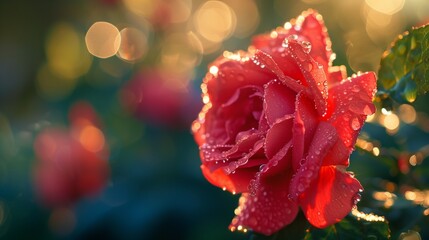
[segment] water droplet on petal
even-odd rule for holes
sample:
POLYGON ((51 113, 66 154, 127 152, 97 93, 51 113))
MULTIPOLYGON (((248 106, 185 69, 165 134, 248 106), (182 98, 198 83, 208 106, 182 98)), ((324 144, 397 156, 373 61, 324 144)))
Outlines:
POLYGON ((359 119, 357 117, 353 117, 355 118, 352 118, 351 123, 351 128, 354 130, 359 130, 361 126, 359 119))
POLYGON ((305 70, 310 72, 313 68, 313 66, 311 62, 304 62, 302 66, 305 70))
POLYGON ((360 87, 358 85, 354 85, 352 88, 352 92, 355 92, 356 93, 360 91, 360 87))
POLYGON ((355 196, 354 195, 352 199, 353 205, 355 205, 361 200, 361 196, 358 192, 355 196))
POLYGON ((336 58, 336 54, 334 53, 333 52, 330 56, 330 60, 329 58, 330 62, 331 62, 335 60, 336 58))
POLYGON ((310 52, 312 47, 311 43, 306 41, 302 41, 301 44, 302 47, 304 52, 307 53, 309 53, 310 52))

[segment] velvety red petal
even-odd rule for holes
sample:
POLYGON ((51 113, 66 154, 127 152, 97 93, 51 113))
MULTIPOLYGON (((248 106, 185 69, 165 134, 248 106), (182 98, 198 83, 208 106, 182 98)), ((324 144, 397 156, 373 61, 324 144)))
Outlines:
POLYGON ((291 199, 295 200, 300 194, 306 191, 309 186, 317 176, 321 165, 324 158, 331 148, 337 141, 337 133, 335 128, 330 123, 324 122, 320 122, 316 130, 311 144, 308 153, 306 157, 300 160, 299 168, 294 175, 291 181, 290 191, 291 199))
POLYGON ((347 78, 347 70, 345 66, 343 65, 339 66, 333 66, 329 67, 328 72, 328 85, 331 86, 332 86, 339 83, 343 80, 347 78))
POLYGON ((320 168, 319 178, 311 184, 307 191, 300 197, 299 202, 300 205, 309 222, 314 226, 320 228, 324 228, 337 222, 344 218, 352 209, 360 198, 360 192, 362 191, 362 187, 358 181, 348 173, 338 169, 333 166, 328 166, 320 168))
POLYGON ((304 156, 304 152, 307 152, 311 142, 319 120, 317 115, 314 109, 314 105, 303 93, 299 93, 296 98, 295 113, 293 129, 293 159, 292 163, 293 165, 293 169, 296 170, 299 168, 299 164, 301 160, 304 156))
POLYGON ((292 156, 292 141, 288 141, 273 157, 270 158, 266 164, 260 165, 260 171, 261 177, 269 177, 277 174, 281 174, 281 173, 290 169, 292 156))
POLYGON ((266 135, 265 142, 265 155, 269 162, 260 166, 260 170, 261 176, 265 177, 280 173, 285 171, 290 168, 290 164, 292 156, 291 150, 292 144, 292 135, 293 119, 291 115, 288 115, 282 119, 279 119, 268 131, 266 135))
POLYGON ((217 69, 208 72, 204 80, 203 85, 206 85, 207 90, 211 103, 216 106, 227 102, 233 95, 237 89, 246 86, 259 86, 261 87, 272 79, 273 74, 268 71, 261 71, 260 67, 256 65, 249 59, 245 61, 233 60, 226 58, 222 58, 209 67, 212 69, 217 69))
POLYGON ((308 51, 306 45, 295 40, 289 40, 287 46, 290 52, 290 54, 296 61, 302 74, 304 77, 304 81, 307 83, 308 87, 306 90, 307 95, 314 100, 317 112, 322 116, 326 113, 327 109, 327 105, 326 100, 328 97, 328 88, 326 76, 322 66, 311 58, 307 51, 308 51))
POLYGON ((335 85, 329 89, 329 96, 327 121, 336 127, 338 133, 340 138, 343 142, 345 147, 349 149, 349 153, 352 151, 357 137, 367 116, 373 114, 375 110, 372 100, 376 90, 376 78, 373 72, 368 72, 355 77, 346 79, 340 83, 335 85))
POLYGON ((242 195, 239 202, 239 205, 235 212, 237 215, 232 221, 230 225, 231 230, 239 229, 243 228, 247 229, 251 229, 257 232, 267 235, 271 235, 290 223, 294 220, 299 210, 296 204, 288 199, 288 189, 290 177, 290 173, 284 173, 271 178, 266 178, 262 179, 258 178, 253 181, 258 181, 255 193, 253 194, 247 193, 242 195))
MULTIPOLYGON (((291 20, 290 23, 285 24, 286 29, 284 28, 278 28, 270 34, 266 34, 257 36, 253 39, 252 44, 258 49, 264 50, 264 51, 273 49, 274 46, 280 47, 284 39, 291 35, 297 35, 299 41, 307 41, 311 43, 312 47, 310 53, 311 57, 319 63, 323 65, 325 72, 328 72, 328 68, 331 64, 333 59, 332 55, 331 42, 328 36, 327 32, 322 16, 312 9, 304 12, 296 19, 291 20)), ((271 50, 269 53, 271 56, 271 50)))
POLYGON ((246 134, 242 134, 241 138, 235 144, 231 145, 217 145, 203 144, 200 148, 200 156, 203 164, 207 167, 212 171, 218 168, 224 167, 228 167, 228 172, 232 172, 238 167, 246 164, 249 159, 263 147, 264 140, 260 132, 254 132, 246 134))
POLYGON ((280 67, 274 60, 270 55, 260 50, 257 50, 253 58, 255 64, 259 66, 263 69, 265 68, 269 70, 277 76, 278 80, 279 80, 288 87, 292 90, 296 92, 299 92, 305 89, 303 85, 300 84, 300 82, 284 74, 284 73, 280 68, 280 67))
POLYGON ((278 151, 292 139, 292 131, 293 121, 292 116, 288 116, 287 118, 281 119, 272 126, 268 131, 265 140, 265 153, 268 159, 272 158, 278 151))
POLYGON ((265 85, 264 98, 264 109, 266 116, 268 124, 271 126, 279 119, 287 115, 293 114, 295 109, 295 98, 296 94, 291 90, 287 87, 278 81, 272 81, 265 85))
POLYGON ((336 142, 332 148, 330 150, 323 161, 322 165, 327 166, 331 165, 335 166, 338 165, 342 165, 346 167, 348 167, 349 163, 348 158, 349 160, 350 153, 349 149, 345 146, 343 140, 339 138, 338 138, 336 142))
POLYGON ((212 184, 230 192, 235 193, 247 192, 248 190, 249 182, 254 178, 258 168, 243 168, 237 169, 235 174, 231 174, 227 175, 222 169, 218 169, 214 171, 210 171, 205 165, 201 165, 202 172, 206 179, 212 184))

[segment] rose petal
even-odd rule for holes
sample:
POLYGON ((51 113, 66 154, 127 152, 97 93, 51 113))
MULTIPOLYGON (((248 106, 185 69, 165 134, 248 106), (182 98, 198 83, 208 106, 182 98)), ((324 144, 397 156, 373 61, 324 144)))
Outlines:
POLYGON ((235 174, 227 175, 222 169, 218 169, 214 171, 210 171, 205 165, 201 165, 202 172, 206 179, 212 184, 230 192, 235 193, 247 192, 250 181, 255 178, 255 175, 258 170, 258 167, 250 168, 241 168, 237 170, 235 174))
POLYGON ((266 34, 257 36, 253 39, 252 44, 258 49, 264 50, 271 55, 272 50, 272 46, 281 46, 284 40, 291 35, 295 34, 298 36, 298 40, 311 42, 312 47, 310 53, 311 57, 324 66, 325 73, 331 64, 333 59, 332 55, 331 42, 329 38, 321 15, 312 9, 304 12, 296 19, 291 20, 291 24, 288 29, 280 28, 277 29, 270 34, 266 34))
POLYGON ((273 79, 273 75, 266 71, 261 71, 259 66, 257 66, 251 61, 247 60, 247 61, 234 60, 223 58, 216 61, 210 68, 215 67, 216 71, 212 73, 209 72, 203 80, 207 88, 207 92, 213 105, 220 105, 227 102, 232 97, 236 90, 244 86, 261 86, 273 79))
POLYGON ((289 116, 285 118, 280 120, 272 126, 273 127, 268 130, 265 140, 265 153, 268 159, 272 158, 275 154, 277 154, 279 150, 291 140, 292 136, 292 130, 293 120, 291 116, 289 116))
POLYGON ((290 189, 291 199, 295 200, 301 193, 305 192, 308 187, 313 181, 317 177, 322 161, 331 148, 337 141, 337 133, 335 127, 330 124, 326 122, 320 122, 318 126, 314 135, 313 140, 310 146, 307 156, 301 160, 299 164, 300 166, 292 179, 290 189))
POLYGON ((286 76, 277 64, 272 58, 270 55, 262 51, 258 50, 257 50, 254 57, 254 61, 265 68, 265 67, 275 74, 281 82, 287 86, 292 90, 296 92, 298 92, 304 90, 304 86, 303 86, 296 80, 288 76, 286 76))
POLYGON ((328 88, 326 76, 322 66, 315 62, 307 52, 305 52, 303 44, 298 42, 294 40, 290 40, 288 44, 288 49, 290 50, 290 54, 296 61, 303 76, 305 81, 309 87, 306 92, 308 96, 313 99, 316 107, 317 112, 322 116, 324 116, 327 110, 327 105, 326 100, 328 97, 328 88))
POLYGON ((300 205, 309 222, 314 226, 320 228, 326 227, 339 221, 347 215, 360 197, 360 192, 362 191, 362 187, 359 182, 348 173, 344 172, 333 166, 328 166, 320 168, 319 178, 311 184, 307 191, 300 197, 300 205))
POLYGON ((328 77, 329 75, 328 81, 328 85, 331 86, 332 86, 341 82, 342 80, 347 78, 347 70, 345 66, 343 65, 339 66, 333 66, 329 67, 328 72, 328 77))
POLYGON ((332 148, 330 150, 321 164, 324 166, 334 165, 332 166, 342 165, 348 167, 349 163, 348 159, 349 159, 350 154, 349 150, 344 144, 343 140, 339 138, 337 138, 336 142, 332 148))
POLYGON ((271 127, 276 121, 276 120, 283 117, 294 113, 295 103, 295 98, 296 94, 291 90, 287 87, 278 81, 272 81, 265 85, 264 98, 264 109, 268 123, 271 127))
POLYGON ((235 144, 231 145, 217 145, 203 144, 200 148, 200 156, 203 164, 207 167, 212 171, 221 167, 226 167, 232 163, 237 166, 230 166, 231 172, 235 170, 239 166, 243 165, 256 153, 263 147, 263 141, 264 141, 260 132, 254 132, 246 134, 242 134, 241 138, 235 144))
POLYGON ((292 162, 294 170, 298 170, 300 161, 303 157, 304 152, 307 152, 311 142, 317 126, 319 120, 315 112, 313 103, 302 93, 301 93, 296 96, 295 115, 293 129, 293 158, 292 162))
POLYGON ((370 72, 345 80, 329 89, 329 96, 327 121, 336 127, 340 138, 343 142, 345 147, 351 152, 354 146, 356 139, 365 120, 367 115, 371 115, 375 110, 372 100, 376 89, 376 78, 374 73, 370 72))
POLYGON ((292 141, 290 141, 284 145, 274 156, 270 158, 266 164, 260 165, 260 169, 261 177, 268 177, 273 175, 278 174, 287 170, 290 168, 290 164, 292 157, 292 141))
POLYGON ((273 175, 278 173, 282 171, 286 171, 290 165, 291 159, 292 133, 293 119, 291 115, 286 115, 283 119, 279 119, 268 131, 265 140, 265 154, 268 162, 260 167, 261 173, 264 177, 273 175))
POLYGON ((290 177, 290 173, 284 173, 271 178, 266 178, 262 179, 258 178, 254 181, 258 181, 258 186, 254 195, 248 194, 243 194, 240 199, 238 208, 236 210, 237 216, 232 221, 229 228, 232 230, 243 228, 248 228, 260 233, 267 235, 270 235, 279 230, 294 220, 299 210, 296 204, 288 199, 288 189, 290 177))

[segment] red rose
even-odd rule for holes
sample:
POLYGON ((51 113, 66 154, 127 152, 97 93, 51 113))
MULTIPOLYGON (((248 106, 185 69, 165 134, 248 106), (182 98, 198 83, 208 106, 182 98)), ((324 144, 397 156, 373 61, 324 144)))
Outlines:
POLYGON ((105 185, 108 179, 109 171, 109 166, 107 161, 108 155, 108 151, 103 134, 97 125, 99 120, 91 106, 85 103, 80 103, 75 105, 70 112, 71 127, 69 131, 65 129, 57 128, 48 128, 42 131, 37 137, 34 143, 35 154, 38 160, 34 170, 34 174, 35 188, 42 202, 49 206, 65 206, 74 202, 83 197, 93 195, 99 193, 105 185))
POLYGON ((346 78, 345 67, 332 67, 333 55, 330 42, 321 15, 310 10, 269 34, 255 37, 247 52, 225 53, 211 65, 202 85, 204 107, 192 127, 195 138, 200 148, 202 172, 210 183, 234 193, 242 193, 236 215, 230 226, 230 230, 250 229, 268 235, 273 233, 292 222, 301 208, 310 223, 316 227, 322 228, 337 222, 347 215, 359 199, 362 186, 346 169, 358 134, 367 116, 373 113, 375 109, 372 100, 376 87, 376 78, 373 72, 355 75, 351 78, 346 78))

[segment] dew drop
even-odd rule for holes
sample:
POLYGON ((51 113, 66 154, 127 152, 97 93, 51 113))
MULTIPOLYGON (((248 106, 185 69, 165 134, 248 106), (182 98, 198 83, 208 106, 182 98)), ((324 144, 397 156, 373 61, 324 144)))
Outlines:
POLYGON ((360 87, 358 85, 354 85, 352 88, 352 92, 355 92, 356 93, 360 91, 360 87))
POLYGON ((361 196, 358 192, 352 199, 353 205, 355 205, 361 200, 361 196))
POLYGON ((359 130, 361 126, 359 119, 356 117, 354 117, 351 121, 351 128, 354 130, 359 130))
POLYGON ((306 71, 310 72, 313 68, 313 64, 310 62, 304 62, 302 66, 306 71))
POLYGON ((286 38, 290 40, 295 40, 295 42, 298 38, 298 35, 294 34, 291 35, 286 38))
POLYGON ((289 46, 290 41, 296 41, 298 38, 298 36, 294 34, 291 35, 284 39, 283 44, 282 42, 282 47, 286 48, 290 47, 289 46))
POLYGON ((372 110, 371 106, 367 105, 366 104, 363 110, 363 112, 365 115, 369 115, 373 114, 373 108, 372 110))
POLYGON ((309 53, 310 52, 312 47, 311 43, 306 41, 302 41, 301 44, 302 47, 304 52, 307 53, 309 53))
POLYGON ((330 62, 331 62, 335 60, 336 58, 336 54, 334 53, 333 52, 330 56, 330 60, 329 58, 330 62))

